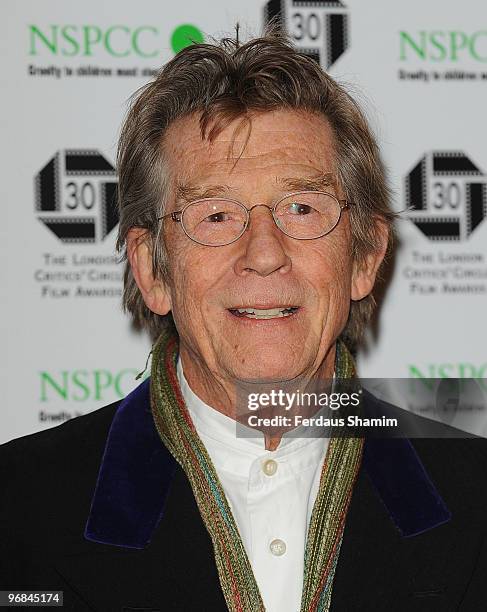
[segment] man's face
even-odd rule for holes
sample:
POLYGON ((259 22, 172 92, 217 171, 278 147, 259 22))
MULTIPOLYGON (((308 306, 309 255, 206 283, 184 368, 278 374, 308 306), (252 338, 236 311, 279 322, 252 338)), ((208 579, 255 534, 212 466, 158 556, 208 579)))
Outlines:
MULTIPOLYGON (((220 380, 289 380, 299 376, 311 376, 319 370, 325 375, 332 376, 334 363, 334 342, 346 324, 351 300, 362 297, 351 257, 351 239, 348 212, 343 213, 338 226, 326 237, 310 240, 296 240, 284 234, 275 226, 270 209, 260 206, 251 211, 250 225, 240 239, 229 245, 216 247, 202 246, 189 239, 178 224, 166 218, 164 232, 171 278, 161 291, 165 300, 160 312, 171 309, 180 337, 180 349, 184 369, 190 380, 210 374, 220 380), (254 307, 260 309, 297 308, 290 316, 262 319, 236 315, 235 309, 254 307)), ((332 130, 325 119, 309 113, 282 110, 257 114, 251 117, 251 132, 247 142, 248 131, 239 119, 224 129, 212 143, 202 140, 197 115, 177 121, 169 128, 164 145, 170 175, 171 193, 165 212, 180 210, 185 204, 176 194, 191 193, 191 199, 217 195, 239 200, 248 208, 255 204, 272 205, 287 193, 307 189, 309 184, 329 175, 336 176, 334 147, 332 130)), ((324 190, 343 198, 334 180, 324 190)))

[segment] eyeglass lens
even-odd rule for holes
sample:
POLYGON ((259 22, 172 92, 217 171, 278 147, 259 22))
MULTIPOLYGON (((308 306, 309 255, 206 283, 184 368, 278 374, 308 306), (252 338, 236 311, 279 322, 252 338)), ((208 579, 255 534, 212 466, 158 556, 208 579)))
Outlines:
MULTIPOLYGON (((200 243, 213 246, 225 245, 237 239, 243 232, 246 225, 248 212, 244 206, 234 201, 221 198, 209 198, 193 202, 185 209, 182 219, 183 226, 188 236, 200 243)), ((340 207, 338 201, 331 195, 321 192, 300 192, 285 197, 277 204, 274 214, 278 227, 289 236, 300 239, 308 239, 320 237, 334 228, 340 216, 340 207)))

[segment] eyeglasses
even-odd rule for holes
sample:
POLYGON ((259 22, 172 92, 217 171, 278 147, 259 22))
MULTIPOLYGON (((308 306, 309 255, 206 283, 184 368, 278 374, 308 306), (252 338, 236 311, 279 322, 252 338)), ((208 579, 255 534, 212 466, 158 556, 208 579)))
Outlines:
POLYGON ((157 220, 164 220, 169 217, 175 222, 179 223, 187 236, 196 243, 207 246, 223 246, 233 243, 241 237, 250 224, 250 212, 255 208, 261 206, 269 209, 278 228, 289 237, 300 240, 308 240, 320 238, 330 233, 338 224, 343 210, 349 208, 353 203, 336 197, 330 193, 318 191, 303 191, 285 195, 271 207, 264 204, 256 204, 249 209, 237 200, 216 197, 205 198, 190 202, 181 209, 161 216, 157 220))

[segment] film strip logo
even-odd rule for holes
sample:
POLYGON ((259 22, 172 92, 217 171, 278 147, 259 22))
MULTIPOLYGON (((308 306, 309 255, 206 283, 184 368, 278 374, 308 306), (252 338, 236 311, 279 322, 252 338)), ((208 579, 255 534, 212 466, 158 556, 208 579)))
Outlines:
POLYGON ((273 19, 290 35, 295 45, 303 54, 307 55, 319 63, 324 70, 330 68, 349 46, 349 17, 347 8, 341 1, 311 0, 269 0, 264 9, 264 20, 267 25, 273 19))
POLYGON ((117 183, 115 169, 98 150, 84 150, 71 149, 57 152, 35 177, 35 205, 38 219, 64 243, 93 243, 103 241, 118 223, 118 215, 116 202, 117 192, 117 183))
POLYGON ((435 241, 465 241, 487 216, 487 177, 469 158, 464 152, 452 151, 434 151, 426 153, 406 176, 405 183, 406 204, 409 211, 408 217, 428 239, 435 241))

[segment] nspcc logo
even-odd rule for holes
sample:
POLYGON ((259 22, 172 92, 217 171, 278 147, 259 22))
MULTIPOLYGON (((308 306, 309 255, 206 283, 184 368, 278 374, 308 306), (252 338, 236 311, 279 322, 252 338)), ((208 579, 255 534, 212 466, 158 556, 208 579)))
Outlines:
MULTIPOLYGON (((160 29, 152 25, 139 25, 130 27, 126 25, 111 25, 104 27, 93 24, 30 24, 28 28, 29 36, 29 56, 58 56, 66 58, 75 57, 93 57, 105 55, 117 58, 135 57, 144 58, 160 57, 168 45, 160 29)), ((170 43, 175 53, 194 43, 200 43, 204 42, 204 36, 199 28, 191 24, 181 24, 174 29, 171 35, 170 43)))
POLYGON ((116 225, 118 221, 116 202, 117 183, 115 169, 97 150, 66 150, 57 152, 35 177, 35 203, 37 215, 40 221, 64 243, 93 243, 102 241, 116 225))
POLYGON ((423 30, 414 32, 399 31, 400 61, 414 60, 438 62, 455 62, 465 60, 473 60, 479 62, 487 62, 487 30, 468 32, 460 30, 423 30))
POLYGON ((329 69, 348 47, 349 42, 348 25, 348 12, 344 4, 339 1, 313 0, 269 0, 265 8, 264 22, 268 23, 272 19, 277 19, 281 26, 290 34, 296 47, 303 53, 314 59, 325 69, 329 69))
POLYGON ((405 185, 406 205, 410 211, 408 217, 428 239, 436 241, 455 241, 466 240, 485 218, 487 213, 487 180, 484 174, 470 159, 465 153, 452 151, 436 151, 425 154, 406 176, 405 185))

